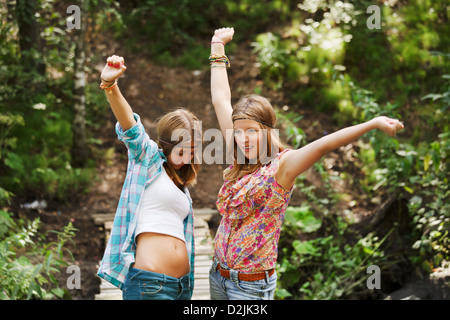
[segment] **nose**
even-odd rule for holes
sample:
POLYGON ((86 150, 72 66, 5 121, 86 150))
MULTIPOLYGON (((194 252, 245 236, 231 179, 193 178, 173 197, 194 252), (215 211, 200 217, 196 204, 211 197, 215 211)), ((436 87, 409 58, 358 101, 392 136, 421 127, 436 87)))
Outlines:
POLYGON ((246 134, 243 134, 235 136, 236 142, 238 145, 249 141, 249 136, 246 134))

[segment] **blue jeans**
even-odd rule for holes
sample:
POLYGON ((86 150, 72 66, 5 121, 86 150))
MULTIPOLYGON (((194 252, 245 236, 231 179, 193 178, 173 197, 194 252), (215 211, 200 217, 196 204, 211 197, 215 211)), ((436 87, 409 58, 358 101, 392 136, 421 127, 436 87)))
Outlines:
POLYGON ((277 281, 277 275, 275 271, 268 279, 253 281, 243 281, 238 279, 238 271, 230 270, 230 279, 222 276, 217 269, 218 260, 214 259, 210 271, 209 279, 210 285, 210 292, 211 300, 273 300, 277 281))
POLYGON ((189 277, 189 273, 181 278, 177 278, 154 272, 139 269, 131 267, 128 273, 122 290, 123 300, 191 300, 191 291, 189 277))

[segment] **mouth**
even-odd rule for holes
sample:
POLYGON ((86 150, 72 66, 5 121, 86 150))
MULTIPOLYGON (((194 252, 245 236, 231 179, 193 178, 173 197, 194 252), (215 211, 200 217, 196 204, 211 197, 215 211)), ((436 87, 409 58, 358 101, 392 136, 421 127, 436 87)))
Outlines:
POLYGON ((244 153, 248 153, 255 147, 253 146, 242 146, 241 149, 244 153))

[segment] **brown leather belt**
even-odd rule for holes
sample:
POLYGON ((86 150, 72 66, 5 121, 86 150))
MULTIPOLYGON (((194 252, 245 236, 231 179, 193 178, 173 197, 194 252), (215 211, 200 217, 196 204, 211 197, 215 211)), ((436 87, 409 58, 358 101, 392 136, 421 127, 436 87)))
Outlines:
MULTIPOLYGON (((266 279, 266 274, 265 272, 251 273, 246 273, 238 272, 238 279, 244 281, 254 281, 266 279)), ((230 270, 225 269, 224 270, 218 262, 217 267, 217 268, 222 276, 228 278, 230 278, 230 270)), ((268 270, 268 277, 272 276, 275 271, 275 269, 272 269, 268 270)))

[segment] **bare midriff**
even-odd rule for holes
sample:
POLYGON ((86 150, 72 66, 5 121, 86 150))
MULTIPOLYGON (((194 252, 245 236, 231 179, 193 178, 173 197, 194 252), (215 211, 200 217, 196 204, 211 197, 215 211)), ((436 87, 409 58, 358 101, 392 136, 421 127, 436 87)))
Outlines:
POLYGON ((167 235, 150 232, 138 234, 137 240, 136 259, 134 266, 132 267, 139 269, 163 274, 177 278, 180 278, 189 273, 190 270, 189 259, 185 242, 183 240, 167 235))

